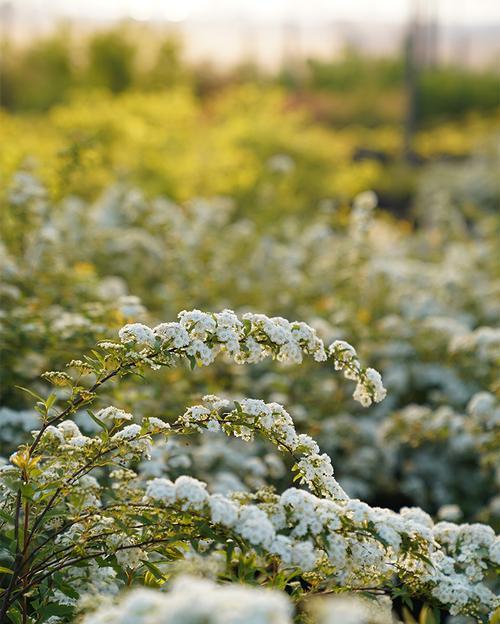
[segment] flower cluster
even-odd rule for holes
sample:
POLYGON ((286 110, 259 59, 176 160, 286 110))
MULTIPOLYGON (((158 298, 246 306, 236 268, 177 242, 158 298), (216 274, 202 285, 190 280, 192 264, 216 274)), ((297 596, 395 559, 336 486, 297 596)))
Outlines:
MULTIPOLYGON (((470 398, 479 391, 495 392, 496 354, 498 350, 496 232, 488 207, 471 208, 485 196, 467 195, 471 204, 466 226, 461 205, 467 189, 462 176, 455 176, 455 202, 441 201, 449 192, 438 175, 431 195, 420 195, 419 228, 408 230, 373 210, 374 194, 359 196, 349 213, 336 209, 335 199, 320 201, 316 212, 304 222, 289 214, 278 228, 270 228, 265 237, 253 219, 244 219, 226 200, 195 200, 181 206, 162 198, 147 198, 139 189, 113 186, 95 202, 66 196, 55 206, 47 192, 35 199, 32 176, 20 175, 15 185, 28 191, 17 195, 15 208, 8 207, 0 244, 0 325, 2 361, 1 404, 18 412, 28 407, 29 398, 14 387, 20 385, 40 394, 40 372, 59 366, 61 353, 90 347, 126 323, 147 322, 153 328, 156 319, 172 318, 186 303, 218 309, 230 303, 238 313, 260 308, 270 316, 301 316, 329 342, 347 336, 363 345, 363 357, 381 372, 391 397, 377 406, 376 414, 364 416, 326 367, 304 362, 314 373, 295 367, 288 369, 286 385, 268 361, 252 371, 229 365, 224 367, 224 389, 233 396, 257 396, 288 405, 298 419, 307 417, 325 451, 339 458, 335 474, 350 495, 384 499, 388 491, 433 511, 446 504, 458 504, 467 520, 483 519, 494 524, 500 516, 498 482, 482 471, 484 453, 470 452, 459 435, 453 444, 423 440, 417 450, 403 442, 409 432, 400 427, 401 443, 383 438, 384 424, 412 402, 433 412, 445 405, 462 415, 470 398), (208 284, 198 276, 210 276, 208 284)), ((172 382, 168 392, 160 392, 159 378, 150 385, 156 404, 151 408, 158 414, 177 413, 187 396, 214 391, 212 372, 201 369, 194 378, 176 384, 178 370, 162 379, 172 382)), ((8 412, 0 412, 0 435, 5 442, 1 454, 7 457, 37 424, 10 427, 8 412)), ((483 172, 492 155, 482 154, 470 169, 483 172)), ((74 370, 86 373, 81 361, 74 370)))
POLYGON ((207 580, 186 576, 179 576, 173 583, 168 593, 161 593, 146 589, 136 589, 127 594, 116 604, 107 604, 84 618, 82 624, 125 624, 130 621, 136 624, 178 624, 182 622, 189 622, 193 624, 227 624, 231 622, 241 624, 291 624, 293 609, 291 604, 283 593, 275 591, 235 585, 219 585, 207 580))
POLYGON ((363 369, 354 348, 345 341, 336 341, 327 349, 312 327, 303 322, 292 322, 280 317, 270 318, 262 314, 245 313, 241 320, 230 310, 212 314, 193 310, 179 313, 179 322, 162 323, 152 329, 141 323, 126 324, 119 332, 120 341, 129 349, 138 349, 144 360, 154 362, 154 356, 160 353, 188 357, 205 366, 211 364, 220 353, 225 353, 237 363, 257 363, 269 356, 286 363, 301 363, 304 355, 312 355, 317 362, 327 361, 328 357, 333 359, 336 369, 344 372, 345 377, 357 382, 353 397, 364 406, 381 401, 387 396, 380 374, 372 368, 363 369))
POLYGON ((98 418, 106 423, 111 422, 113 423, 127 420, 128 421, 132 420, 133 418, 132 414, 126 412, 120 409, 113 406, 106 407, 100 410, 95 414, 98 418))
POLYGON ((396 624, 395 617, 392 612, 392 602, 385 596, 380 596, 367 598, 350 594, 345 595, 333 596, 322 599, 313 600, 310 611, 314 619, 319 624, 396 624))
POLYGON ((336 499, 346 499, 347 496, 333 476, 333 469, 330 458, 325 454, 321 454, 317 443, 307 434, 297 434, 293 419, 283 406, 275 402, 267 404, 263 401, 254 399, 244 399, 238 402, 235 409, 221 414, 219 410, 228 404, 215 395, 209 395, 203 398, 206 404, 191 407, 178 419, 178 423, 186 427, 201 430, 216 431, 221 429, 227 434, 249 440, 253 439, 254 432, 259 432, 279 448, 291 454, 296 462, 295 468, 303 481, 318 494, 336 499))
POLYGON ((206 484, 192 478, 181 477, 174 482, 161 478, 154 479, 147 484, 144 501, 157 503, 166 508, 177 507, 208 518, 211 523, 229 530, 256 549, 277 556, 285 567, 297 567, 304 571, 322 571, 344 587, 361 588, 388 583, 395 570, 412 586, 423 590, 430 583, 432 595, 453 612, 491 612, 500 602, 483 581, 488 566, 496 565, 494 558, 498 556, 498 541, 489 527, 482 525, 471 527, 454 525, 456 534, 466 538, 463 543, 456 538, 456 551, 451 546, 444 523, 434 525, 430 517, 419 509, 404 509, 398 514, 387 509, 373 508, 355 499, 336 502, 293 488, 260 504, 243 504, 233 497, 207 493, 206 484), (460 570, 454 562, 462 562, 460 570))
POLYGON ((424 574, 423 580, 428 579, 436 585, 432 590, 433 596, 443 603, 450 605, 450 613, 455 614, 460 613, 472 597, 480 604, 491 605, 491 610, 500 605, 500 601, 487 586, 481 583, 484 577, 488 560, 492 566, 498 566, 500 559, 500 537, 496 537, 492 528, 484 524, 458 525, 448 522, 440 522, 433 526, 433 534, 442 549, 435 557, 438 563, 429 574, 424 574))

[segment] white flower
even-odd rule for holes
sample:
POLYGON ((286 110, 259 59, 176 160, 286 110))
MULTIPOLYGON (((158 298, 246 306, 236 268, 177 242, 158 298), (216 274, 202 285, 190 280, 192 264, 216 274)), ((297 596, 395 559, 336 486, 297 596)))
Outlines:
POLYGON ((149 425, 155 429, 155 430, 164 431, 171 429, 171 428, 170 424, 158 418, 154 417, 148 417, 149 425))
POLYGON ((241 406, 244 412, 252 416, 264 416, 269 415, 272 413, 270 408, 264 401, 260 400, 246 398, 241 401, 241 406))
MULTIPOLYGON (((60 443, 64 443, 64 436, 62 432, 56 426, 50 425, 43 431, 43 437, 44 441, 50 439, 57 441, 60 443)), ((38 431, 34 431, 34 435, 38 435, 38 431)))
POLYGON ((462 517, 462 512, 459 506, 454 504, 450 504, 448 505, 444 505, 439 508, 437 515, 440 520, 445 520, 449 521, 454 522, 458 520, 462 517))
POLYGON ((313 570, 318 556, 313 544, 309 541, 295 542, 292 547, 292 562, 300 568, 305 571, 313 570))
POLYGON ((69 420, 65 420, 59 424, 57 428, 63 435, 65 439, 69 439, 69 438, 81 436, 81 432, 77 425, 73 421, 69 420))
POLYGON ((359 595, 347 595, 329 596, 324 599, 313 604, 314 613, 316 617, 318 624, 393 624, 394 620, 392 613, 392 603, 389 597, 374 597, 364 598, 359 595))
POLYGON ((148 481, 146 488, 146 497, 151 499, 163 501, 167 504, 171 504, 175 501, 176 491, 174 483, 168 479, 162 478, 156 478, 148 481))
POLYGON ((96 414, 97 417, 104 422, 109 422, 125 420, 132 420, 133 418, 132 414, 126 412, 120 409, 113 406, 109 406, 98 411, 96 414))
POLYGON ((180 323, 174 322, 168 322, 157 325, 153 330, 154 334, 159 337, 163 345, 170 347, 181 348, 189 345, 190 341, 189 335, 185 328, 180 323))
POLYGON ((315 454, 319 453, 319 447, 315 440, 312 439, 309 435, 305 434, 300 434, 297 438, 295 449, 300 448, 305 450, 306 452, 315 454))
POLYGON ((289 363, 295 363, 300 364, 303 359, 302 351, 300 347, 296 342, 291 340, 286 342, 281 346, 277 359, 282 362, 289 363))
POLYGON ((335 356, 336 360, 336 367, 339 371, 343 366, 344 363, 348 363, 357 358, 357 354, 355 349, 350 344, 345 341, 341 340, 336 340, 330 345, 329 350, 330 355, 335 356))
POLYGON ((206 422, 209 415, 210 417, 211 411, 207 407, 200 405, 196 405, 188 408, 185 413, 181 416, 180 420, 187 426, 196 426, 200 422, 206 422))
POLYGON ((381 402, 386 396, 387 392, 383 385, 381 376, 379 372, 372 368, 367 368, 365 373, 373 394, 373 398, 376 403, 381 402))
POLYGON ((231 329, 239 330, 243 328, 243 325, 233 310, 225 309, 219 313, 215 313, 215 318, 219 327, 233 328, 231 329))
POLYGON ((352 397, 364 407, 369 407, 372 403, 372 398, 369 391, 363 383, 359 382, 356 386, 355 390, 352 397))
POLYGON ((489 559, 494 563, 497 565, 500 565, 500 536, 497 536, 491 544, 489 548, 489 559))
POLYGON ((203 402, 210 404, 211 408, 216 411, 223 408, 227 407, 229 405, 229 401, 221 398, 215 395, 206 395, 202 397, 203 402))
POLYGON ((372 190, 368 190, 360 193, 355 197, 353 201, 353 205, 355 209, 361 209, 367 211, 371 211, 376 207, 378 203, 378 199, 376 194, 372 190))
POLYGON ((238 516, 238 507, 225 497, 219 494, 214 494, 210 496, 209 503, 211 514, 211 518, 212 522, 221 524, 228 527, 234 526, 238 516))
POLYGON ((183 502, 183 508, 187 509, 191 508, 199 510, 208 499, 208 494, 206 490, 206 484, 191 477, 183 475, 177 478, 175 482, 175 488, 176 500, 183 502))
POLYGON ((273 542, 275 535, 274 527, 267 517, 264 511, 253 505, 246 505, 240 508, 238 520, 238 532, 253 545, 261 545, 266 548, 270 548, 273 542))
POLYGON ((125 427, 121 430, 114 434, 111 439, 115 441, 124 440, 128 440, 128 441, 132 440, 136 438, 140 435, 141 430, 141 426, 137 424, 132 424, 125 427))
POLYGON ((203 365, 208 366, 214 361, 217 354, 218 350, 216 346, 212 347, 207 346, 203 341, 199 339, 194 339, 191 343, 186 350, 186 354, 196 357, 200 360, 203 365))
POLYGON ((211 315, 196 309, 189 311, 183 311, 178 314, 181 326, 186 329, 193 338, 204 340, 209 333, 213 333, 215 330, 217 325, 215 320, 211 315))
POLYGON ((133 343, 140 347, 155 347, 156 343, 155 335, 152 329, 141 323, 134 323, 132 324, 127 324, 120 329, 119 334, 119 338, 123 344, 133 343))
POLYGON ((288 565, 292 563, 292 549, 293 543, 291 539, 287 536, 283 535, 277 535, 272 543, 271 547, 271 551, 279 556, 285 565, 288 565))
POLYGON ((70 438, 68 442, 70 446, 72 446, 80 448, 94 444, 94 439, 86 436, 80 435, 79 436, 75 436, 71 438, 70 438))

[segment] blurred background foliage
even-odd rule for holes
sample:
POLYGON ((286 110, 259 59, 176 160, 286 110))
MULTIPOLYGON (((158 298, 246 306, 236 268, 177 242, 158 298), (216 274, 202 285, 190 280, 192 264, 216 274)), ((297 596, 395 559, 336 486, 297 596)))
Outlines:
MULTIPOLYGON (((402 122, 404 113, 405 65, 403 55, 389 57, 365 55, 354 47, 346 47, 344 53, 329 60, 306 59, 305 64, 287 62, 276 72, 264 69, 249 60, 234 68, 223 70, 203 63, 189 64, 184 60, 182 42, 175 34, 164 34, 153 28, 124 22, 116 26, 95 31, 87 35, 77 34, 68 26, 61 26, 51 34, 22 45, 15 45, 5 38, 2 53, 2 82, 1 105, 11 112, 42 112, 71 98, 72 92, 79 89, 102 88, 114 94, 129 90, 156 90, 187 83, 201 99, 211 92, 243 81, 282 86, 289 95, 321 104, 330 109, 324 120, 334 126, 359 121, 365 125, 402 122), (338 102, 342 95, 343 106, 338 102)), ((423 68, 420 77, 420 122, 428 124, 474 112, 490 113, 498 109, 498 78, 495 67, 471 68, 458 65, 430 65, 423 68)))
POLYGON ((312 59, 271 72, 249 62, 227 70, 184 61, 182 42, 174 36, 125 21, 117 26, 83 35, 63 26, 48 36, 21 46, 4 39, 2 55, 0 124, 4 140, 0 155, 0 175, 7 177, 20 167, 35 165, 53 198, 72 192, 89 199, 95 198, 111 180, 118 178, 139 184, 148 194, 162 193, 179 202, 194 196, 230 195, 236 200, 240 212, 268 220, 283 212, 303 212, 323 198, 334 196, 347 201, 363 189, 372 188, 380 195, 382 206, 408 218, 418 178, 424 165, 432 161, 464 158, 499 126, 497 75, 493 69, 475 70, 457 66, 423 66, 418 77, 418 114, 410 159, 405 148, 404 127, 408 100, 404 57, 385 58, 366 56, 351 48, 329 61, 312 59), (282 175, 288 164, 277 160, 275 170, 267 166, 269 159, 284 152, 289 157, 285 193, 272 193, 269 177, 282 175), (264 198, 267 206, 265 215, 255 215, 264 198))

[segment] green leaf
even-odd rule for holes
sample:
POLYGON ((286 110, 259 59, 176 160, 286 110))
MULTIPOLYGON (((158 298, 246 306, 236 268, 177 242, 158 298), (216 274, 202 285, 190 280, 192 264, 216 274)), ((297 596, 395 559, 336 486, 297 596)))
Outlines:
POLYGON ((142 564, 146 567, 155 578, 160 581, 164 581, 165 580, 165 576, 162 572, 157 566, 150 562, 145 560, 141 560, 142 564))
POLYGON ((91 410, 87 410, 87 412, 91 418, 99 427, 103 429, 104 432, 108 433, 108 430, 104 422, 97 417, 91 410))
POLYGON ((7 615, 10 621, 14 624, 21 624, 22 620, 22 616, 20 611, 17 607, 13 606, 8 610, 7 615))
POLYGON ((104 362, 104 357, 102 354, 95 350, 91 350, 91 352, 100 364, 103 364, 104 362))
POLYGON ((13 521, 13 516, 2 510, 0 510, 0 519, 1 519, 8 522, 13 521))
POLYGON ((34 495, 36 491, 35 487, 30 483, 23 483, 20 488, 22 496, 27 499, 32 500, 34 495))
POLYGON ((47 411, 49 411, 57 399, 57 395, 55 393, 51 393, 47 399, 46 399, 45 403, 47 411))
POLYGON ((45 403, 45 399, 31 390, 27 388, 20 386, 16 385, 15 387, 25 392, 34 398, 43 403, 45 403))
POLYGON ((70 616, 73 614, 74 608, 69 606, 51 603, 41 609, 39 614, 41 619, 38 621, 43 622, 47 620, 52 616, 70 616))
POLYGON ((80 594, 74 589, 66 583, 61 583, 58 585, 58 589, 60 590, 66 595, 76 600, 79 598, 80 594))
POLYGON ((439 611, 433 608, 428 605, 424 605, 420 613, 419 618, 419 624, 439 624, 440 620, 439 611))
POLYGON ((13 570, 11 570, 8 568, 1 566, 0 567, 0 573, 5 574, 13 574, 13 570))
POLYGON ((405 624, 417 624, 416 620, 414 618, 409 610, 405 607, 403 607, 403 612, 404 620, 405 624))
POLYGON ((226 564, 227 568, 229 568, 231 564, 232 559, 235 547, 235 544, 233 540, 228 540, 226 543, 226 564))
POLYGON ((414 556, 428 564, 431 568, 434 568, 434 565, 430 558, 425 555, 424 554, 417 551, 418 552, 414 552, 414 556))
POLYGON ((378 541, 383 544, 386 548, 390 545, 388 541, 381 536, 380 535, 380 534, 375 531, 373 531, 373 534, 378 541))

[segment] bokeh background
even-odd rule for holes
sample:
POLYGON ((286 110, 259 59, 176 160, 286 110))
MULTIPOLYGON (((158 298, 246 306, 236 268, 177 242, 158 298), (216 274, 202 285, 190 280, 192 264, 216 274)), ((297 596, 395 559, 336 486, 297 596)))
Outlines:
POLYGON ((300 119, 315 134, 307 139, 299 129, 285 140, 307 143, 308 163, 312 170, 307 199, 294 197, 288 210, 310 211, 314 202, 330 195, 347 198, 368 187, 378 192, 382 206, 405 216, 409 214, 417 179, 427 163, 459 160, 492 138, 498 126, 499 87, 498 80, 500 13, 498 3, 487 0, 423 0, 338 2, 282 0, 249 3, 238 0, 127 0, 91 1, 27 0, 1 3, 1 104, 7 126, 1 165, 3 172, 17 168, 27 154, 41 157, 42 176, 56 193, 57 182, 88 197, 95 197, 112 176, 124 175, 143 184, 148 191, 166 193, 176 201, 197 195, 234 194, 252 211, 258 167, 282 147, 277 136, 259 140, 258 122, 245 143, 233 114, 274 125, 273 115, 286 111, 284 122, 300 119), (214 149, 222 161, 221 149, 210 137, 219 130, 217 139, 233 145, 238 153, 219 163, 205 153, 214 149), (130 141, 130 149, 113 149, 123 140, 130 141), (145 116, 148 122, 139 133, 133 123, 144 125, 145 116), (83 118, 85 108, 95 122, 83 118), (95 164, 106 167, 97 174, 95 164), (198 164, 206 159, 206 171, 198 164))

